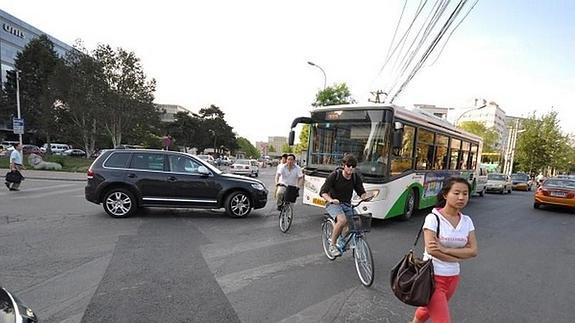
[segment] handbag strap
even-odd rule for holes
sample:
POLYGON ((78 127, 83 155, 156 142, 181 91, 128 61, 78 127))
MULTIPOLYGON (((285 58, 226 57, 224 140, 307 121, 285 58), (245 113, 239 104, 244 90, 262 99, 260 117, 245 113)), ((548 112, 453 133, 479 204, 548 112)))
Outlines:
MULTIPOLYGON (((438 216, 436 215, 438 214, 432 213, 435 215, 437 222, 437 224, 436 237, 439 238, 440 228, 440 221, 438 216)), ((414 248, 417 246, 417 243, 423 230, 423 225, 422 225, 413 244, 414 248)))

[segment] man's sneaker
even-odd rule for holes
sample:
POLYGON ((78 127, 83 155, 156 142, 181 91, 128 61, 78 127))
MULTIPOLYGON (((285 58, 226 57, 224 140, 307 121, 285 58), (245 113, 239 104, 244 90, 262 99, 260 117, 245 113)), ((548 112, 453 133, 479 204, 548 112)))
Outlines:
POLYGON ((337 245, 330 244, 329 248, 329 252, 332 256, 336 257, 341 256, 341 253, 336 246, 337 245))

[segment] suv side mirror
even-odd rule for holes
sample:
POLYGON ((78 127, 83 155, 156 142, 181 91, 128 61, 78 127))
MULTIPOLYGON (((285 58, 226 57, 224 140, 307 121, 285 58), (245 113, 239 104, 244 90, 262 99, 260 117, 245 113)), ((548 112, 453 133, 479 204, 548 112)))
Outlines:
POLYGON ((207 176, 211 174, 211 172, 206 168, 208 167, 203 166, 199 166, 198 169, 198 173, 202 174, 200 175, 204 175, 207 176))

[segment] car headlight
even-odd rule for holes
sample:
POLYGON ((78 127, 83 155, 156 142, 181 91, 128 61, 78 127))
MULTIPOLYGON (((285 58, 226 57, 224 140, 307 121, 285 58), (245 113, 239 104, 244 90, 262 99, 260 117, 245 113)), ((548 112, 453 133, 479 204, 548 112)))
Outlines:
POLYGON ((259 190, 265 190, 265 188, 262 184, 256 183, 252 183, 251 185, 254 189, 259 190))

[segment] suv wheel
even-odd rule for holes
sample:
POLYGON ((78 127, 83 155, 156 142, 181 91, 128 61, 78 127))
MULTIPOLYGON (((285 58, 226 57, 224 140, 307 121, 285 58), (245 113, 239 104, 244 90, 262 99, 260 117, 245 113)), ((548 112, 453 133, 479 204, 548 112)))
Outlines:
POLYGON ((103 206, 105 210, 111 217, 118 218, 123 218, 128 217, 132 215, 136 212, 137 208, 136 201, 134 195, 129 191, 125 189, 121 188, 115 188, 108 191, 105 195, 103 202, 103 206))
POLYGON ((230 217, 242 217, 246 216, 250 213, 251 209, 251 201, 248 195, 244 192, 238 191, 240 192, 234 192, 229 195, 226 199, 225 206, 226 211, 230 217))

